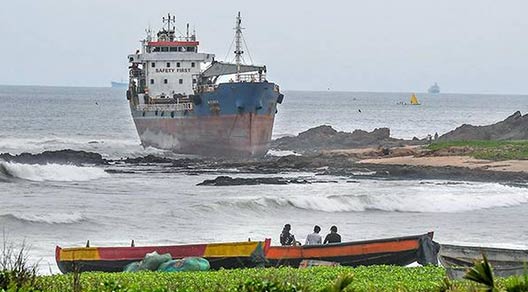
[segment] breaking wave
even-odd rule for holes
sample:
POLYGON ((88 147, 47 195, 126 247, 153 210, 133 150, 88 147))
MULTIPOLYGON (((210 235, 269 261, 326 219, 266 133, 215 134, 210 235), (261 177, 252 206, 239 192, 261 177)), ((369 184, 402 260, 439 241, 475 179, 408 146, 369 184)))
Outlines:
POLYGON ((28 152, 33 154, 37 154, 46 151, 55 151, 68 149, 91 152, 102 154, 103 158, 114 159, 141 157, 147 155, 156 155, 165 157, 175 156, 172 152, 149 147, 144 149, 137 139, 95 139, 83 138, 61 137, 46 137, 41 139, 27 138, 13 138, 0 140, 0 153, 4 153, 19 154, 23 152, 28 152))
POLYGON ((302 154, 299 154, 293 151, 287 150, 283 150, 269 149, 266 155, 268 156, 272 156, 279 157, 292 155, 299 156, 302 154))
POLYGON ((0 161, 0 180, 7 181, 10 179, 20 179, 34 181, 85 181, 97 179, 109 176, 102 168, 94 167, 84 167, 71 165, 51 164, 40 165, 32 164, 23 164, 0 161))
POLYGON ((451 213, 471 211, 491 208, 510 207, 528 203, 528 192, 523 188, 496 185, 503 190, 485 193, 475 193, 460 191, 447 191, 443 188, 444 192, 434 191, 427 193, 395 193, 327 195, 302 195, 268 196, 257 198, 248 198, 217 201, 214 205, 221 207, 268 211, 279 208, 293 208, 316 211, 329 212, 355 212, 372 211, 434 213, 451 213))
POLYGON ((35 214, 9 213, 5 214, 0 214, 0 218, 26 223, 33 223, 56 224, 70 224, 79 223, 83 221, 87 220, 82 214, 78 213, 57 213, 35 214))

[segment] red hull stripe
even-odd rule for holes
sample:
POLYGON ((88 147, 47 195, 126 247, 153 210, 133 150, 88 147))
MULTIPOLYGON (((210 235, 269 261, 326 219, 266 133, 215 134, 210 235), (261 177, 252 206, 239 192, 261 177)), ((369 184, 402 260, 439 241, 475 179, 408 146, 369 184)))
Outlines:
POLYGON ((175 258, 181 258, 186 257, 195 256, 202 257, 207 245, 203 244, 201 245, 195 245, 172 247, 168 246, 164 247, 146 247, 124 248, 117 247, 99 248, 100 260, 112 260, 129 259, 140 260, 144 258, 147 253, 150 253, 155 251, 160 254, 169 253, 175 258))
POLYGON ((194 257, 205 257, 209 258, 222 257, 248 257, 258 250, 266 250, 270 241, 260 242, 255 241, 253 242, 214 243, 208 244, 182 245, 178 246, 158 246, 136 247, 101 247, 79 248, 56 248, 56 261, 74 261, 79 260, 90 261, 105 260, 109 261, 126 260, 142 260, 146 254, 156 251, 158 254, 170 253, 173 258, 194 257))
POLYGON ((148 45, 151 46, 163 46, 167 47, 182 46, 198 46, 200 42, 196 41, 157 41, 155 42, 149 42, 148 45))

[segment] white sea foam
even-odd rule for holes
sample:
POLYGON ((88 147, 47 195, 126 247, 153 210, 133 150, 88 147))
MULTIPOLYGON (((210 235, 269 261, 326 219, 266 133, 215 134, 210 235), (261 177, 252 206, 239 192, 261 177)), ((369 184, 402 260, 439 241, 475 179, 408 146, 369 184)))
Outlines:
POLYGON ((299 156, 302 154, 299 154, 293 151, 287 150, 279 150, 269 149, 266 155, 270 156, 274 156, 279 157, 291 155, 299 156))
POLYGON ((97 179, 109 176, 102 168, 94 167, 84 167, 71 165, 51 164, 40 165, 34 164, 23 164, 0 161, 0 177, 3 177, 4 179, 15 178, 34 181, 85 181, 97 179))
POLYGON ((249 198, 233 198, 227 201, 221 201, 217 204, 254 209, 287 208, 294 208, 327 212, 360 212, 372 210, 395 212, 444 213, 463 212, 491 208, 510 207, 528 203, 528 191, 523 188, 512 187, 495 184, 487 184, 483 185, 469 185, 463 189, 459 186, 443 185, 433 188, 428 188, 420 191, 418 186, 402 191, 378 189, 378 192, 364 192, 359 190, 355 193, 336 192, 336 194, 313 194, 315 193, 279 195, 249 198), (488 188, 488 192, 483 192, 481 188, 488 188))
POLYGON ((87 219, 81 214, 77 212, 69 213, 48 213, 36 214, 26 213, 15 212, 11 213, 0 214, 0 217, 24 222, 29 223, 34 223, 57 224, 71 224, 80 222, 87 219))

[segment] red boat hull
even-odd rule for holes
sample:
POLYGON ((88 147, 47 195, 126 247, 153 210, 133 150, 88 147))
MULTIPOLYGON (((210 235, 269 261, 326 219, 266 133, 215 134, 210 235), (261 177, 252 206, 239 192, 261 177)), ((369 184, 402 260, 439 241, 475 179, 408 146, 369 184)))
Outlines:
POLYGON ((273 114, 266 115, 250 113, 245 114, 225 115, 203 117, 165 118, 155 118, 135 117, 134 120, 139 136, 144 147, 151 146, 157 148, 171 150, 178 153, 195 154, 209 156, 254 157, 260 157, 265 155, 269 148, 273 128, 274 118, 273 114))

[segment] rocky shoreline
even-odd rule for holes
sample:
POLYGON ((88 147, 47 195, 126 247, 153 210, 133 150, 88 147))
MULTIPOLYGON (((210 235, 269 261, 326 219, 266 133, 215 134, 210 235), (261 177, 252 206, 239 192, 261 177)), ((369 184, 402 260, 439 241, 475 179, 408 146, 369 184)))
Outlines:
MULTIPOLYGON (((301 178, 287 178, 282 174, 287 173, 309 172, 318 175, 326 175, 346 177, 355 180, 361 179, 426 180, 437 179, 441 180, 513 183, 523 183, 528 182, 528 171, 511 171, 497 170, 485 167, 476 167, 416 165, 391 163, 383 163, 381 157, 403 157, 393 155, 400 153, 400 149, 383 156, 383 151, 374 149, 370 152, 351 153, 343 152, 324 152, 299 156, 293 155, 248 161, 237 161, 193 158, 175 159, 152 156, 114 160, 103 159, 98 153, 80 151, 66 150, 36 154, 25 153, 20 155, 0 155, 0 159, 16 163, 50 163, 84 165, 103 165, 108 173, 124 173, 132 171, 128 166, 137 165, 156 165, 156 170, 169 173, 176 172, 190 175, 218 173, 219 177, 212 181, 204 181, 202 185, 240 185, 265 184, 314 183, 301 178), (238 178, 232 178, 219 176, 230 172, 235 172, 239 175, 244 174, 254 174, 277 175, 276 177, 238 178), (368 161, 378 160, 382 163, 372 163, 368 161), (377 158, 365 160, 365 158, 377 158)), ((144 170, 133 170, 134 172, 141 171, 149 171, 149 167, 144 170)), ((420 153, 419 150, 411 150, 415 153, 420 153)))
MULTIPOLYGON (((204 173, 215 173, 222 175, 211 181, 204 181, 201 185, 234 185, 267 184, 313 183, 302 178, 285 178, 282 174, 289 172, 310 172, 319 175, 328 175, 349 177, 354 180, 359 179, 429 180, 433 179, 457 181, 471 181, 522 184, 528 182, 528 163, 517 163, 516 167, 505 167, 506 163, 472 160, 467 155, 468 149, 456 148, 439 151, 432 151, 424 147, 428 141, 418 139, 406 140, 391 138, 389 129, 376 129, 372 133, 358 130, 351 133, 339 132, 328 126, 320 126, 301 133, 295 137, 286 137, 275 140, 273 144, 277 149, 299 151, 303 155, 290 155, 281 157, 269 156, 256 160, 232 160, 205 158, 186 158, 176 159, 150 155, 142 157, 121 159, 106 159, 97 153, 73 150, 47 151, 37 154, 23 153, 18 155, 0 154, 0 159, 7 162, 31 164, 44 164, 48 163, 104 166, 107 172, 119 173, 150 170, 131 170, 125 166, 136 165, 156 165, 157 171, 176 172, 192 175, 204 173), (234 169, 239 174, 273 174, 277 177, 243 178, 232 178, 224 175, 234 169), (426 157, 435 157, 435 161, 426 157), (459 157, 454 163, 453 157, 459 157)), ((528 117, 517 112, 505 120, 493 125, 477 127, 464 125, 440 137, 440 141, 458 137, 483 137, 521 139, 528 139, 528 117), (473 136, 469 136, 469 129, 477 129, 473 136)))

